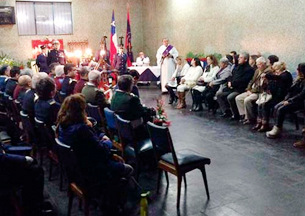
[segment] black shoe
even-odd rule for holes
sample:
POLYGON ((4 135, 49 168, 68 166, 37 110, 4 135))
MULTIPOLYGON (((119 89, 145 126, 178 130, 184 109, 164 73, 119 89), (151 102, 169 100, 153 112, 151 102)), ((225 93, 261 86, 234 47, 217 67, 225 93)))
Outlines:
POLYGON ((240 117, 234 116, 233 116, 229 119, 232 121, 239 121, 240 119, 240 117))
POLYGON ((232 116, 231 115, 230 113, 229 113, 223 113, 219 116, 225 118, 232 116))
POLYGON ((174 100, 171 96, 168 103, 169 104, 173 104, 174 100))

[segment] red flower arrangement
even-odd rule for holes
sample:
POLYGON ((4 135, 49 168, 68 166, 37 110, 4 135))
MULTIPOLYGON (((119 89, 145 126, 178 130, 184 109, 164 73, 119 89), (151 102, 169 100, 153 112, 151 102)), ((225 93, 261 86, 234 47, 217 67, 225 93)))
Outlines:
POLYGON ((161 99, 156 99, 157 101, 156 114, 156 118, 154 119, 154 123, 157 125, 163 126, 161 125, 165 124, 166 126, 170 126, 171 122, 169 120, 168 122, 167 116, 163 107, 164 103, 165 102, 161 99))

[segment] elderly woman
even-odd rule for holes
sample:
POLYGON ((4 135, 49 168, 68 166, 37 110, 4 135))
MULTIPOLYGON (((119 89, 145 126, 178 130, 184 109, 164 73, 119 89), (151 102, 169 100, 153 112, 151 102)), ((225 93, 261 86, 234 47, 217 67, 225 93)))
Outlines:
POLYGON ((298 77, 291 87, 289 88, 288 93, 283 101, 279 103, 274 107, 276 115, 276 123, 273 127, 271 131, 265 133, 268 138, 275 138, 280 136, 286 114, 289 114, 294 112, 300 110, 304 109, 305 89, 305 63, 300 63, 298 66, 297 71, 298 73, 298 77))
POLYGON ((181 109, 186 107, 185 97, 186 91, 190 89, 195 86, 197 81, 202 74, 203 73, 203 69, 202 69, 200 60, 198 58, 194 58, 191 62, 191 66, 188 70, 185 76, 181 79, 180 84, 177 88, 178 95, 179 99, 179 102, 177 106, 177 109, 181 109))
MULTIPOLYGON (((255 127, 253 127, 253 130, 256 130, 260 132, 264 132, 268 131, 269 127, 269 119, 271 110, 273 107, 284 99, 292 83, 292 75, 286 70, 286 66, 284 62, 275 62, 272 67, 274 73, 262 74, 262 78, 267 82, 266 86, 264 89, 265 92, 270 94, 272 95, 272 99, 265 103, 259 104, 258 107, 258 112, 257 123, 255 127)), ((259 96, 259 99, 262 95, 262 92, 259 96)))
POLYGON ((267 66, 267 60, 263 57, 259 57, 256 61, 257 68, 252 79, 249 83, 247 88, 245 92, 239 95, 235 98, 236 103, 240 116, 244 116, 244 120, 243 122, 244 124, 248 124, 255 121, 256 119, 255 113, 253 109, 253 102, 257 100, 258 99, 258 95, 262 92, 261 81, 261 76, 263 73, 267 73, 271 72, 271 70, 270 66, 267 66))
POLYGON ((204 71, 202 76, 199 79, 197 84, 192 90, 192 96, 193 102, 191 111, 202 111, 203 109, 202 105, 202 101, 205 97, 206 91, 205 92, 207 84, 212 81, 216 75, 216 74, 219 70, 218 61, 214 55, 209 55, 206 57, 207 61, 207 65, 204 71))
POLYGON ((62 83, 64 79, 65 75, 64 71, 64 67, 63 65, 59 65, 55 67, 55 76, 54 78, 56 86, 57 91, 60 91, 62 86, 62 83))
POLYGON ((214 115, 215 114, 218 106, 218 104, 214 99, 215 96, 220 87, 226 83, 229 76, 230 77, 232 75, 231 68, 231 64, 227 58, 225 57, 221 59, 219 64, 220 68, 217 72, 215 76, 211 82, 210 81, 206 88, 206 93, 205 97, 207 105, 208 105, 208 109, 213 111, 214 115))
POLYGON ((176 69, 173 75, 172 76, 171 81, 166 84, 165 87, 168 91, 170 95, 169 102, 169 104, 172 104, 173 102, 177 102, 178 97, 175 94, 173 90, 174 89, 176 89, 178 84, 180 83, 182 77, 185 76, 185 75, 190 67, 190 65, 186 62, 185 64, 183 58, 180 56, 179 55, 176 59, 176 69))

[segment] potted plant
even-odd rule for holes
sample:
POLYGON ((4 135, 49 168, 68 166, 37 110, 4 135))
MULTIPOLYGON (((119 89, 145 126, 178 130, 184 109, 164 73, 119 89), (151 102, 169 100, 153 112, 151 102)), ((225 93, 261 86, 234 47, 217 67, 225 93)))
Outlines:
POLYGON ((156 116, 153 122, 154 122, 154 124, 161 126, 170 126, 170 121, 168 121, 167 116, 163 107, 164 105, 164 101, 161 99, 156 99, 157 101, 156 112, 156 116))
POLYGON ((194 57, 195 57, 194 53, 190 52, 186 54, 186 60, 189 64, 194 57))

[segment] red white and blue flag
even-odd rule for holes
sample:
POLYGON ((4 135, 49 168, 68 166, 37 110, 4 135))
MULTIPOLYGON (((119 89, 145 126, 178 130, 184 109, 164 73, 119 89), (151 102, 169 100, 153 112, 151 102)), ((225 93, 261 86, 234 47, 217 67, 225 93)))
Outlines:
POLYGON ((112 15, 111 29, 110 46, 110 59, 112 66, 113 64, 114 58, 117 52, 118 46, 116 30, 114 14, 114 9, 112 15))
POLYGON ((133 59, 133 55, 131 41, 131 35, 130 20, 129 9, 129 5, 127 2, 127 28, 125 40, 125 47, 127 50, 127 63, 128 67, 132 66, 133 59))

